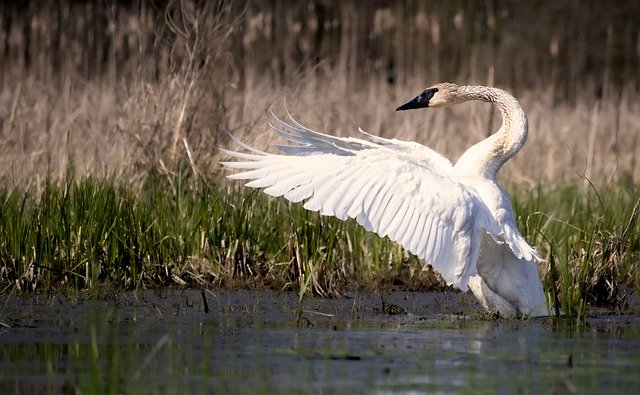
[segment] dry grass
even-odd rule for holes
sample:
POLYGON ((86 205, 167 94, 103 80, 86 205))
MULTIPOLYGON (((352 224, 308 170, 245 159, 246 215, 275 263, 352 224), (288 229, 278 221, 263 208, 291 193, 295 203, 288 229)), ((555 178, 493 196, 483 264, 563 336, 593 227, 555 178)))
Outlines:
MULTIPOLYGON (((225 144, 227 130, 264 149, 271 142, 266 111, 273 104, 274 112, 283 113, 283 99, 300 121, 317 130, 332 134, 357 136, 358 126, 373 134, 421 142, 454 159, 497 126, 498 121, 488 105, 471 103, 452 109, 406 114, 394 113, 395 106, 411 98, 431 82, 418 82, 402 88, 390 87, 382 81, 375 81, 363 90, 345 92, 343 83, 334 79, 327 82, 315 76, 307 79, 295 90, 275 94, 262 84, 251 84, 237 106, 224 110, 209 107, 225 105, 211 96, 220 95, 211 82, 195 89, 177 79, 156 84, 137 84, 124 88, 117 98, 115 92, 93 86, 64 100, 42 88, 32 79, 19 83, 10 96, 9 115, 4 117, 5 129, 0 147, 0 163, 3 177, 18 183, 29 181, 39 184, 48 176, 63 179, 72 171, 78 174, 98 173, 113 174, 129 183, 140 184, 150 171, 173 172, 181 159, 205 174, 217 170, 217 147, 225 144), (123 107, 114 108, 119 101, 123 107)), ((528 92, 519 98, 528 113, 530 128, 528 145, 504 170, 518 182, 553 184, 573 182, 584 176, 601 185, 621 178, 636 182, 640 176, 640 164, 636 159, 636 148, 640 142, 640 101, 629 88, 618 99, 581 101, 572 106, 550 104, 551 92, 528 92)))
POLYGON ((628 29, 610 28, 620 6, 605 12, 591 3, 576 9, 595 31, 609 28, 604 55, 573 40, 570 29, 587 34, 585 26, 551 29, 546 35, 537 31, 526 50, 514 46, 513 39, 524 39, 530 32, 518 23, 534 14, 551 27, 566 8, 543 3, 539 9, 513 8, 500 2, 489 8, 482 6, 438 6, 428 10, 420 3, 397 6, 362 7, 354 3, 312 3, 281 8, 262 1, 245 7, 222 1, 198 7, 185 0, 157 8, 142 1, 138 7, 64 4, 2 8, 0 45, 6 55, 1 68, 0 111, 2 138, 0 145, 1 176, 10 182, 40 185, 47 176, 63 179, 69 174, 106 173, 140 188, 148 174, 176 172, 182 163, 201 173, 219 172, 217 146, 226 145, 226 131, 265 146, 269 143, 267 109, 282 113, 285 99, 293 114, 313 128, 337 135, 357 135, 358 126, 374 134, 420 141, 455 159, 469 146, 497 128, 499 122, 490 106, 473 103, 449 110, 396 115, 394 108, 430 84, 448 78, 460 83, 495 84, 515 93, 529 114, 530 140, 525 150, 506 169, 506 174, 517 182, 556 184, 587 177, 600 186, 616 179, 638 181, 640 170, 634 155, 640 134, 640 105, 637 75, 628 70, 638 63, 638 53, 620 51, 619 46, 633 49, 633 16, 618 23, 628 29), (562 63, 563 49, 571 49, 576 58, 562 63))

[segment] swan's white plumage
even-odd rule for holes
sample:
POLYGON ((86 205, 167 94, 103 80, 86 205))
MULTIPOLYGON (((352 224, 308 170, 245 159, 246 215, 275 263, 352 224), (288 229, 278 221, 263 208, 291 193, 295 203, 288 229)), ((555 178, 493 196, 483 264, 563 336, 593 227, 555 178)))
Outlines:
MULTIPOLYGON (((515 313, 531 314, 536 306, 519 305, 532 273, 529 267, 524 279, 514 281, 523 289, 506 288, 485 276, 478 280, 478 264, 484 265, 481 271, 499 276, 502 269, 488 270, 486 260, 496 258, 518 261, 532 267, 537 257, 533 249, 518 232, 508 196, 499 189, 493 173, 479 166, 492 167, 493 161, 486 165, 487 148, 478 144, 462 155, 465 163, 455 166, 447 159, 429 148, 416 143, 378 137, 363 132, 367 140, 349 137, 335 137, 310 130, 291 118, 291 124, 274 117, 276 121, 271 125, 276 133, 294 145, 277 145, 285 154, 273 154, 260 151, 241 143, 250 153, 222 150, 238 161, 222 162, 225 166, 242 171, 227 178, 250 181, 245 186, 261 188, 271 196, 283 196, 294 203, 305 199, 304 208, 342 219, 353 218, 366 229, 388 237, 430 264, 443 276, 447 283, 466 291, 473 276, 472 289, 487 309, 496 309, 504 315, 515 313), (514 306, 505 308, 490 299, 487 283, 492 286, 500 301, 514 306), (487 243, 492 243, 492 254, 479 255, 487 243), (474 160, 482 165, 473 165, 474 160)), ((526 303, 540 304, 540 293, 533 284, 535 297, 526 303)), ((514 149, 504 142, 492 142, 517 151, 524 141, 514 149)), ((495 174, 506 159, 498 158, 504 161, 496 166, 495 174)), ((517 278, 519 268, 512 269, 517 278)))
POLYGON ((447 283, 466 291, 469 275, 477 273, 472 255, 479 245, 479 229, 487 229, 497 239, 514 245, 514 253, 522 254, 519 247, 521 241, 505 228, 496 223, 491 223, 491 216, 486 214, 486 207, 471 189, 455 180, 452 174, 453 167, 449 161, 432 150, 414 143, 378 138, 373 141, 330 136, 279 121, 277 126, 281 136, 302 146, 284 146, 286 152, 303 153, 305 156, 267 154, 251 155, 225 150, 226 154, 249 161, 223 162, 225 166, 246 171, 228 176, 232 179, 252 180, 245 185, 264 189, 271 196, 284 196, 293 201, 309 198, 304 205, 306 209, 342 219, 354 218, 367 229, 387 236, 429 263, 442 274, 447 283))

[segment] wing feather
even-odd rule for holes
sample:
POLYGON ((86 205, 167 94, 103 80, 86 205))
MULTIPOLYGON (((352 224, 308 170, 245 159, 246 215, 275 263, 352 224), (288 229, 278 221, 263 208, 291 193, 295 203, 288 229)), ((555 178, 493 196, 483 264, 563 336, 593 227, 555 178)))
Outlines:
POLYGON ((411 238, 411 243, 408 249, 415 254, 418 252, 419 248, 423 242, 424 238, 423 240, 422 236, 425 222, 426 212, 420 212, 417 219, 416 226, 411 238))
POLYGON ((417 219, 419 215, 419 213, 416 206, 412 204, 412 213, 410 217, 405 222, 406 226, 403 230, 403 234, 400 243, 407 248, 409 248, 414 230, 417 223, 417 219))
POLYGON ((345 210, 341 206, 346 203, 342 200, 346 198, 349 187, 348 179, 341 179, 333 183, 333 188, 327 191, 323 203, 321 214, 326 215, 333 215, 342 220, 347 218, 345 210))
POLYGON ((292 202, 296 203, 310 197, 313 193, 313 186, 310 181, 303 185, 298 186, 284 194, 283 197, 292 202))
POLYGON ((387 230, 385 235, 395 235, 397 230, 401 226, 408 211, 410 207, 406 204, 406 200, 404 196, 396 196, 399 204, 398 208, 394 212, 395 214, 393 219, 390 223, 387 230))
MULTIPOLYGON (((434 256, 438 256, 441 248, 440 242, 441 242, 440 238, 442 234, 440 228, 439 230, 440 224, 438 220, 433 216, 431 232, 432 236, 431 245, 428 251, 431 257, 434 256)), ((435 261, 432 265, 438 265, 435 261)))
POLYGON ((405 231, 406 231, 407 225, 411 218, 414 210, 414 206, 407 201, 403 207, 404 213, 401 221, 397 225, 393 232, 389 232, 389 238, 394 241, 401 242, 405 231))
POLYGON ((516 256, 528 259, 536 254, 514 227, 498 223, 476 190, 455 177, 451 163, 434 151, 419 144, 373 136, 361 131, 370 141, 330 136, 306 128, 294 120, 290 124, 276 118, 272 125, 275 132, 290 143, 277 146, 285 154, 271 154, 254 149, 236 140, 249 153, 221 150, 239 161, 221 162, 225 166, 240 171, 227 177, 247 181, 247 186, 265 188, 265 192, 273 196, 282 196, 293 202, 305 201, 304 208, 343 219, 353 218, 366 229, 388 237, 426 261, 442 274, 447 282, 466 291, 469 276, 476 273, 476 264, 482 232, 487 232, 497 241, 508 245, 516 256))
POLYGON ((264 192, 270 195, 275 197, 280 196, 287 194, 294 189, 307 184, 312 180, 311 176, 304 174, 299 174, 296 170, 292 170, 292 171, 282 178, 278 183, 266 188, 264 192))
MULTIPOLYGON (((441 223, 436 223, 436 230, 434 233, 433 249, 430 252, 431 256, 435 257, 440 255, 443 251, 443 245, 445 233, 447 229, 441 226, 441 223)), ((437 262, 436 263, 436 267, 440 267, 437 262)))
POLYGON ((425 241, 420 248, 417 253, 418 256, 424 256, 426 253, 426 251, 432 251, 435 240, 434 236, 435 236, 434 232, 435 230, 434 225, 435 221, 434 220, 434 216, 430 213, 426 216, 424 225, 425 235, 425 241))
POLYGON ((373 206, 369 215, 371 222, 378 225, 377 228, 381 229, 380 225, 383 217, 387 211, 388 204, 390 200, 394 193, 393 187, 386 182, 380 192, 380 197, 373 202, 372 205, 373 206))
POLYGON ((385 216, 381 218, 380 225, 380 235, 385 236, 389 234, 392 229, 393 224, 395 219, 404 214, 399 211, 402 205, 403 198, 401 193, 396 193, 391 196, 388 203, 387 208, 385 211, 385 216))
POLYGON ((371 177, 367 174, 363 174, 362 181, 364 181, 353 186, 358 189, 355 190, 355 196, 352 203, 349 207, 347 211, 349 218, 356 218, 360 213, 364 211, 363 201, 363 197, 368 193, 370 188, 379 180, 375 177, 371 177))
POLYGON ((374 208, 373 204, 379 204, 379 201, 376 200, 384 186, 387 181, 383 175, 382 177, 378 177, 377 181, 373 184, 369 190, 365 192, 362 200, 362 204, 363 212, 370 218, 371 213, 374 208))

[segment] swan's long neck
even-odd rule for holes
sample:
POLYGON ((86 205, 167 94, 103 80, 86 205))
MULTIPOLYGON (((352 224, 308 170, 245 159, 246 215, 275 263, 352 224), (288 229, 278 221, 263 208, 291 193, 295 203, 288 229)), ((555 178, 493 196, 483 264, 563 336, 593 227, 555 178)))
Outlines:
POLYGON ((500 168, 522 148, 527 139, 528 127, 526 115, 519 103, 513 96, 500 89, 482 86, 459 86, 457 98, 460 102, 471 100, 477 100, 494 103, 500 111, 503 123, 499 130, 484 140, 469 148, 458 160, 454 168, 457 174, 479 176, 491 179, 495 179, 500 168))

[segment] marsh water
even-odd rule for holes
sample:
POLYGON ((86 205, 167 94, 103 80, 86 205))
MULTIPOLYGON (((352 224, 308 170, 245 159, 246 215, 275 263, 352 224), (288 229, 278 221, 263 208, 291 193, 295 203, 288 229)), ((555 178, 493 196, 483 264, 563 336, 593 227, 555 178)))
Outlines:
POLYGON ((460 293, 420 293, 350 294, 341 299, 306 299, 300 302, 294 294, 250 291, 222 292, 169 289, 115 294, 99 300, 86 300, 63 296, 2 296, 0 315, 0 393, 421 393, 637 393, 640 388, 640 319, 637 311, 629 315, 596 315, 587 318, 587 325, 579 329, 559 326, 546 319, 524 321, 491 319, 483 314, 471 295, 460 293))

